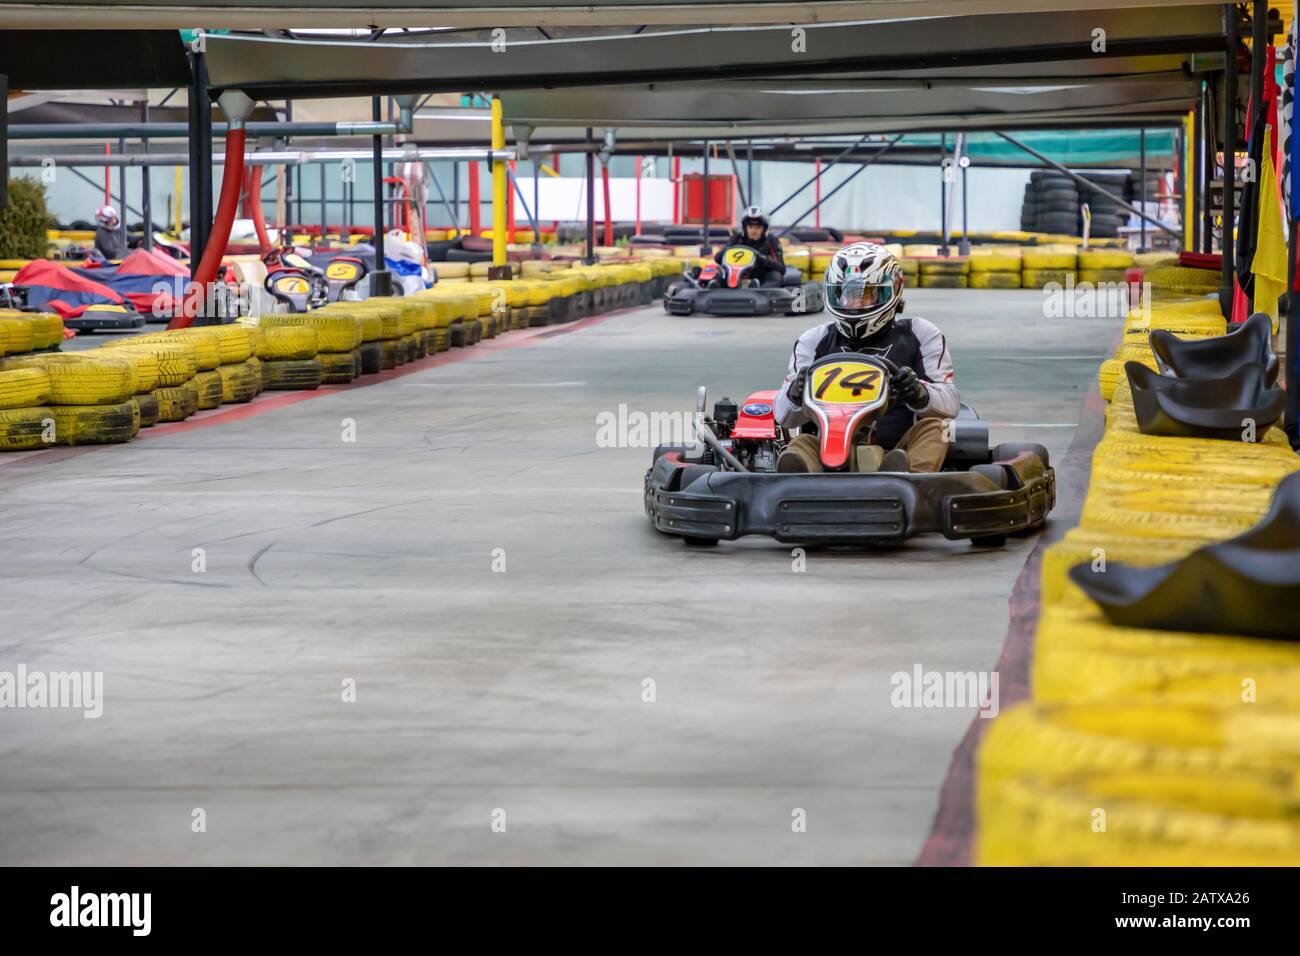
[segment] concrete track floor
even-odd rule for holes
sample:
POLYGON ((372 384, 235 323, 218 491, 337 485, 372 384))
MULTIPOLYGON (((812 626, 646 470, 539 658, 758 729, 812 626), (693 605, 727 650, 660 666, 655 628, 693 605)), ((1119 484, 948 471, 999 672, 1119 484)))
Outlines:
MULTIPOLYGON (((597 448, 597 414, 610 410, 689 411, 700 382, 716 397, 776 385, 804 319, 670 319, 655 306, 510 348, 521 332, 448 364, 384 383, 320 396, 229 424, 140 438, 127 446, 0 458, 0 669, 104 671, 104 716, 93 721, 74 711, 0 710, 0 864, 699 864, 910 864, 926 837, 949 758, 974 713, 968 709, 894 709, 889 675, 901 670, 991 670, 1005 633, 1008 595, 1035 539, 991 551, 937 539, 876 553, 809 552, 805 573, 793 573, 791 549, 754 538, 699 552, 649 529, 640 498, 650 450, 597 448), (806 833, 792 833, 793 809, 806 811, 806 833), (191 832, 194 808, 206 812, 206 833, 191 832), (355 420, 356 442, 341 441, 345 418, 355 420), (344 680, 356 681, 356 702, 342 702, 344 680), (195 548, 205 549, 206 572, 193 572, 195 548), (506 811, 506 832, 491 828, 496 808, 506 811), (655 681, 655 703, 642 702, 645 679, 655 681), (505 573, 493 572, 494 549, 504 549, 505 573)), ((948 334, 964 395, 994 426, 995 440, 1036 439, 1060 454, 1116 320, 1044 319, 1038 292, 914 290, 908 311, 935 319, 948 334)))

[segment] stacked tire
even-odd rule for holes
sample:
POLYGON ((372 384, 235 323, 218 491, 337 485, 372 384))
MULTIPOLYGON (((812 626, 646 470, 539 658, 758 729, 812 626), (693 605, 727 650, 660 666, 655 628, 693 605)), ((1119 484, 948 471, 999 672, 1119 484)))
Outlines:
POLYGON ((119 443, 128 441, 140 430, 141 410, 132 400, 138 390, 135 364, 127 359, 53 353, 5 359, 0 376, 0 450, 30 450, 57 444, 68 445, 119 443))
MULTIPOLYGON (((1127 213, 1114 200, 1080 184, 1071 177, 1053 170, 1035 170, 1026 186, 1021 216, 1021 228, 1025 231, 1074 236, 1082 235, 1082 205, 1086 203, 1092 216, 1090 236, 1100 238, 1113 238, 1119 235, 1119 228, 1126 221, 1127 213)), ((1126 196, 1129 188, 1129 173, 1081 173, 1084 179, 1115 195, 1126 196)))

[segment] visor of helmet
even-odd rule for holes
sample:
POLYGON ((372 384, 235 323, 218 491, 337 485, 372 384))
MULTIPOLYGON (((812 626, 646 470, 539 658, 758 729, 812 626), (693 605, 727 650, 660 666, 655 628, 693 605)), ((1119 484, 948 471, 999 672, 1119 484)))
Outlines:
POLYGON ((895 296, 894 284, 871 284, 861 277, 854 277, 839 283, 827 284, 825 291, 828 306, 840 312, 850 314, 867 314, 889 303, 895 296))

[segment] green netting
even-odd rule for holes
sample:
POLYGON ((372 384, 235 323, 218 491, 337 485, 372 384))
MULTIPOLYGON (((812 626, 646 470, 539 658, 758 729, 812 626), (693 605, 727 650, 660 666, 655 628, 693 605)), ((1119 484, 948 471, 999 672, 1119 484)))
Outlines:
MULTIPOLYGON (((1009 132, 1012 137, 1061 164, 1093 165, 1106 164, 1128 167, 1138 165, 1141 150, 1139 130, 1092 130, 1009 132)), ((966 152, 974 160, 1037 164, 1032 156, 993 133, 976 132, 966 135, 966 152)), ((1153 129, 1146 132, 1146 149, 1148 162, 1173 156, 1176 148, 1176 133, 1169 129, 1153 129)), ((914 134, 905 136, 900 145, 936 147, 941 143, 939 134, 914 134)), ((955 137, 949 133, 948 148, 953 149, 955 137)))

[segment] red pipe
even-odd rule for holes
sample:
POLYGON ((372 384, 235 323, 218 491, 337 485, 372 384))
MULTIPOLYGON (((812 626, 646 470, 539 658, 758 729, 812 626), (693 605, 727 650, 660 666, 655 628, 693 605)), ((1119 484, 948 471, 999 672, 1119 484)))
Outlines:
POLYGON ((259 252, 264 257, 273 250, 265 222, 261 196, 262 174, 263 167, 259 165, 251 168, 248 172, 247 206, 254 224, 259 243, 259 252))
POLYGON ((478 237, 481 230, 481 206, 478 162, 473 160, 467 162, 468 170, 469 214, 469 227, 471 236, 478 237))
POLYGON ((225 144, 225 162, 220 198, 208 244, 184 298, 183 307, 167 326, 168 330, 190 327, 209 286, 216 278, 221 261, 224 256, 233 224, 238 208, 243 178, 246 130, 242 127, 227 129, 225 144))
POLYGON ((673 224, 680 224, 680 158, 674 156, 671 175, 673 186, 673 224))
POLYGON ((615 245, 612 221, 612 213, 608 164, 602 162, 601 167, 603 190, 604 212, 605 223, 604 236, 604 245, 611 246, 615 245))

